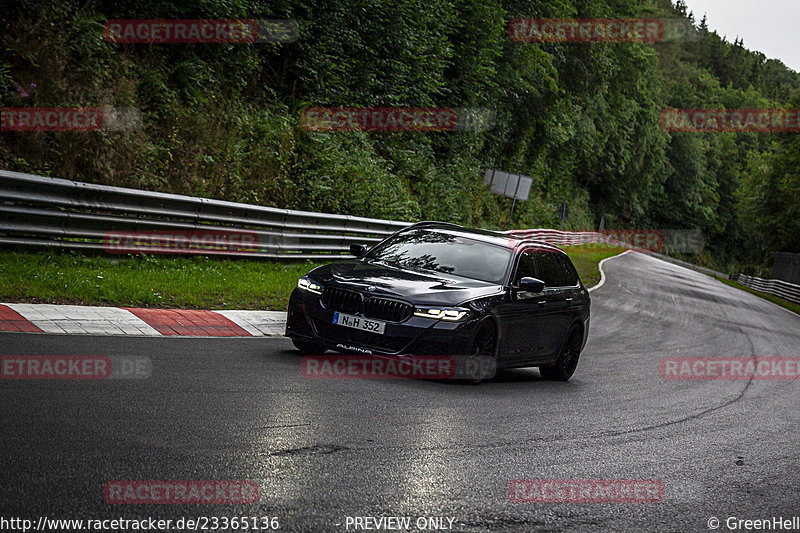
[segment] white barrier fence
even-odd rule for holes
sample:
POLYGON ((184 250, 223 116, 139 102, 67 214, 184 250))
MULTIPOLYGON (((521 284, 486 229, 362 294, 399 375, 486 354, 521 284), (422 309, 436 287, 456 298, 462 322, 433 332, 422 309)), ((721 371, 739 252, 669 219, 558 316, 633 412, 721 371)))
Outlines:
POLYGON ((781 280, 771 279, 764 279, 756 277, 739 274, 737 281, 747 287, 762 292, 773 295, 794 303, 800 304, 800 285, 792 284, 781 280))

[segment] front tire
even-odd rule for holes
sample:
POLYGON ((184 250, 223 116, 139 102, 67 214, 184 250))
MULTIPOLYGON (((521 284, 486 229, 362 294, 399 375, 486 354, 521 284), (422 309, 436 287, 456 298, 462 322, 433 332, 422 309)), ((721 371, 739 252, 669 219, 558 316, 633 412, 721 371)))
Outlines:
POLYGON ((489 321, 485 321, 479 325, 474 337, 471 353, 468 356, 465 363, 465 371, 468 381, 474 384, 477 384, 494 376, 496 368, 496 342, 497 338, 494 325, 489 321))
POLYGON ((571 378, 576 369, 580 355, 582 340, 582 332, 579 326, 573 325, 569 330, 563 346, 555 363, 548 365, 539 367, 540 373, 544 379, 566 382, 571 378))

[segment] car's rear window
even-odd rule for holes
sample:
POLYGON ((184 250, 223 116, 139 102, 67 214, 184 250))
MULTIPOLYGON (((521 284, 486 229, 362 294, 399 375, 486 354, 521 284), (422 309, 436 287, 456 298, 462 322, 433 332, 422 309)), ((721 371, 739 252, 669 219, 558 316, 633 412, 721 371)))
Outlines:
POLYGON ((504 279, 512 251, 504 247, 444 232, 419 229, 402 233, 376 247, 366 255, 366 259, 402 268, 449 274, 492 283, 502 283, 504 279))

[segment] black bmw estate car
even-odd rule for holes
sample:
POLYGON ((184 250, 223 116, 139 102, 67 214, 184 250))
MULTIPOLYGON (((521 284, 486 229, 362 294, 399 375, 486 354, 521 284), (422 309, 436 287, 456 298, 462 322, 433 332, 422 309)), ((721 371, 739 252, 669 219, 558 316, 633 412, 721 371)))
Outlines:
POLYGON ((590 316, 590 297, 567 255, 558 247, 528 240, 519 240, 504 234, 436 222, 420 222, 395 233, 368 250, 366 245, 351 245, 351 252, 358 258, 316 268, 300 279, 289 300, 286 333, 297 349, 307 354, 321 354, 327 350, 374 355, 441 355, 490 357, 497 368, 538 367, 543 378, 566 381, 573 375, 588 335, 590 316))

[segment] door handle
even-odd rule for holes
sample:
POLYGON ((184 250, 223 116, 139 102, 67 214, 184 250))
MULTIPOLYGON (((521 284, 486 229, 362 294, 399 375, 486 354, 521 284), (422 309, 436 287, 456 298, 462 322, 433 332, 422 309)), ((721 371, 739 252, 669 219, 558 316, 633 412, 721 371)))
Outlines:
POLYGON ((573 298, 569 297, 571 298, 567 298, 564 300, 568 302, 573 301, 573 298))
POLYGON ((544 301, 539 301, 538 304, 540 306, 544 306, 547 302, 546 300, 542 300, 544 301))

